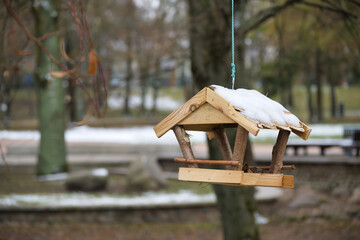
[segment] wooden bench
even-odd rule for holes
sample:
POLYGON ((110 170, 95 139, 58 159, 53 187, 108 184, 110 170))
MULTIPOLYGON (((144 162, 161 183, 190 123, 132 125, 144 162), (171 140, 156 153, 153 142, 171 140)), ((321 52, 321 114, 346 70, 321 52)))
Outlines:
POLYGON ((305 142, 306 141, 296 140, 289 140, 287 145, 287 149, 290 148, 294 149, 294 155, 298 155, 298 149, 302 148, 303 150, 304 148, 304 153, 306 156, 307 152, 307 148, 310 147, 319 147, 321 151, 321 155, 324 156, 325 154, 325 150, 332 147, 341 147, 347 156, 352 156, 352 150, 356 148, 356 156, 359 156, 360 148, 360 129, 354 129, 352 132, 352 137, 347 139, 309 139, 305 142))

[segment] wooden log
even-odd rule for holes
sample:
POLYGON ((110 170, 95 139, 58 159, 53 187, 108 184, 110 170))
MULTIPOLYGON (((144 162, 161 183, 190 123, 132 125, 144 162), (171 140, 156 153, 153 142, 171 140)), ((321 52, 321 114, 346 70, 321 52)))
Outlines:
MULTIPOLYGON (((192 160, 194 159, 194 155, 191 147, 190 140, 186 138, 184 129, 182 126, 176 125, 173 129, 174 132, 180 147, 184 157, 187 160, 192 160)), ((198 167, 198 165, 196 164, 190 164, 189 167, 198 167)))
POLYGON ((278 135, 277 140, 273 148, 272 155, 272 161, 271 163, 269 172, 272 173, 276 174, 280 173, 280 171, 283 165, 283 158, 286 150, 286 146, 290 133, 289 131, 281 130, 280 130, 278 135))
MULTIPOLYGON (((222 159, 225 160, 232 159, 232 152, 227 136, 224 128, 223 127, 220 127, 215 129, 214 128, 214 132, 216 140, 222 156, 222 159)), ((228 166, 225 168, 229 169, 232 167, 228 166)))
POLYGON ((238 124, 236 135, 233 154, 232 159, 234 161, 238 161, 239 163, 237 168, 233 168, 235 169, 242 170, 243 164, 246 148, 247 143, 248 139, 248 133, 249 133, 246 129, 239 125, 238 124))
POLYGON ((238 162, 237 161, 215 160, 202 160, 196 159, 192 160, 188 160, 184 158, 174 158, 174 161, 177 162, 182 163, 195 164, 201 164, 218 165, 227 165, 238 166, 238 162))

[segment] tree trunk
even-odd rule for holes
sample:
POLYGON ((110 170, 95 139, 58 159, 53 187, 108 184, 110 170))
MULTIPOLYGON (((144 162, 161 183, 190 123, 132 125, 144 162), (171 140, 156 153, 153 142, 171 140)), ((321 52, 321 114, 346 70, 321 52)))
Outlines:
POLYGON ((308 115, 309 121, 313 121, 314 113, 313 106, 312 101, 313 103, 312 96, 311 86, 312 84, 312 74, 311 68, 309 63, 308 62, 305 66, 303 74, 304 74, 306 90, 307 94, 307 106, 309 113, 309 117, 308 115))
POLYGON ((322 83, 321 64, 321 51, 319 47, 316 48, 315 57, 315 79, 317 87, 316 101, 317 105, 317 118, 318 122, 322 122, 323 120, 323 112, 322 93, 322 83))
POLYGON ((336 100, 336 89, 335 91, 336 83, 336 79, 338 76, 336 67, 332 59, 330 58, 329 58, 326 65, 327 65, 327 69, 326 73, 328 82, 330 86, 330 99, 331 113, 331 117, 334 118, 336 117, 336 111, 337 107, 336 100))
MULTIPOLYGON (((188 0, 189 7, 190 29, 190 39, 192 70, 195 83, 199 89, 212 84, 218 84, 227 87, 231 87, 231 69, 230 65, 231 59, 231 1, 216 1, 200 0, 196 1, 188 0)), ((218 207, 221 213, 221 217, 224 235, 225 240, 235 239, 239 240, 244 239, 259 239, 258 231, 253 215, 255 203, 253 196, 253 188, 218 185, 213 185, 217 198, 218 207)), ((244 61, 243 57, 244 49, 243 41, 241 39, 237 49, 236 70, 237 80, 244 81, 244 61)), ((209 153, 211 159, 221 159, 220 154, 215 140, 209 142, 209 153)), ((236 5, 236 11, 242 16, 244 12, 246 1, 242 1, 236 5)), ((227 132, 231 145, 234 141, 236 132, 235 129, 227 132)), ((251 148, 249 143, 246 156, 251 156, 251 148)), ((239 86, 240 81, 236 81, 236 85, 239 86)))
MULTIPOLYGON (((56 71, 60 69, 54 64, 52 64, 46 54, 37 47, 36 64, 37 62, 36 81, 38 90, 39 102, 39 124, 41 136, 37 167, 37 174, 41 175, 67 171, 66 152, 64 136, 65 126, 65 107, 64 102, 65 92, 62 83, 63 79, 57 79, 50 76, 50 71, 56 71)), ((36 36, 42 36, 47 33, 59 31, 59 18, 61 1, 57 0, 55 1, 44 0, 42 4, 37 5, 33 10, 35 21, 36 36)), ((55 58, 60 59, 59 37, 57 35, 46 38, 43 43, 55 58)))
POLYGON ((140 116, 145 116, 146 114, 146 109, 145 105, 146 97, 146 91, 147 73, 144 72, 146 71, 141 71, 140 74, 140 93, 141 97, 140 112, 140 116))
POLYGON ((130 115, 129 98, 130 100, 130 84, 132 77, 132 53, 132 38, 130 33, 128 33, 127 40, 127 44, 126 63, 126 68, 125 87, 125 93, 124 110, 123 110, 125 115, 128 116, 130 115))
POLYGON ((331 117, 334 118, 336 117, 336 97, 335 84, 332 82, 330 82, 330 96, 331 112, 331 117))
POLYGON ((161 70, 160 69, 160 58, 157 58, 155 62, 155 68, 154 75, 152 79, 153 93, 153 105, 151 111, 151 115, 154 117, 157 111, 157 100, 160 87, 161 70))

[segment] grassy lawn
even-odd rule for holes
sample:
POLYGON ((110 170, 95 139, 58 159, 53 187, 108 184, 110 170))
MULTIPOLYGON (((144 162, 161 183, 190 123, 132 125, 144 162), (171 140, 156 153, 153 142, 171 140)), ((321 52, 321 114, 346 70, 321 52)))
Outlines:
MULTIPOLYGON (((64 193, 68 192, 65 188, 64 181, 39 181, 34 174, 30 173, 18 172, 14 171, 7 173, 5 171, 0 173, 0 195, 4 195, 14 193, 64 193)), ((213 192, 212 186, 208 184, 203 184, 179 181, 170 179, 166 188, 159 190, 161 192, 175 193, 181 190, 190 190, 196 193, 201 194, 205 194, 213 192)), ((133 192, 128 190, 126 186, 126 177, 118 175, 110 175, 106 191, 95 193, 109 193, 118 195, 118 194, 126 196, 136 195, 139 193, 133 192)))

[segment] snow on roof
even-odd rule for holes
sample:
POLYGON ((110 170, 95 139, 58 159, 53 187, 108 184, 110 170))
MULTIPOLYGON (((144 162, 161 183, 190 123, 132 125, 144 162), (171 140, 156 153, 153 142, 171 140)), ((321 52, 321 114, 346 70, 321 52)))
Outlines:
POLYGON ((216 85, 212 85, 213 90, 222 97, 232 105, 239 110, 242 115, 251 120, 257 123, 260 127, 264 126, 266 127, 275 128, 276 126, 293 127, 301 128, 302 127, 299 119, 279 103, 272 100, 259 92, 255 90, 249 90, 240 88, 235 90, 230 89, 220 86, 216 85))

